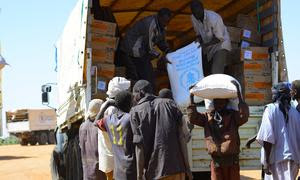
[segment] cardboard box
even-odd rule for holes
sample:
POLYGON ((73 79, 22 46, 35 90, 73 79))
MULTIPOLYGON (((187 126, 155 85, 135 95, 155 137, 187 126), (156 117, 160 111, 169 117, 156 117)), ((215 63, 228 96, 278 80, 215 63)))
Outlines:
POLYGON ((256 75, 252 76, 244 76, 245 88, 248 89, 271 89, 272 85, 272 79, 271 75, 267 76, 259 75, 256 75))
POLYGON ((115 76, 118 77, 126 77, 126 67, 118 66, 120 67, 115 66, 115 76))
POLYGON ((248 29, 248 30, 257 32, 258 21, 255 17, 243 14, 239 14, 237 17, 236 24, 237 27, 244 29, 248 29))
POLYGON ((94 33, 95 33, 103 35, 111 36, 115 36, 116 32, 116 27, 118 26, 114 23, 109 22, 105 21, 98 20, 92 19, 91 22, 92 22, 91 25, 91 32, 94 33))
POLYGON ((256 90, 258 89, 253 90, 249 89, 246 89, 245 92, 245 99, 246 103, 250 106, 258 106, 265 105, 271 102, 272 100, 272 96, 271 89, 262 89, 256 90))
POLYGON ((270 75, 272 71, 271 68, 271 64, 269 60, 259 60, 255 61, 251 60, 244 60, 244 65, 243 71, 244 69, 244 75, 249 75, 247 76, 256 75, 270 75))
POLYGON ((250 82, 267 82, 271 83, 272 81, 272 76, 271 74, 267 75, 262 74, 262 75, 253 74, 253 75, 248 74, 244 74, 244 77, 245 81, 250 82))
POLYGON ((108 63, 112 64, 114 63, 115 51, 113 49, 109 48, 100 48, 98 49, 93 49, 92 52, 92 62, 97 63, 108 63))
POLYGON ((260 44, 261 42, 261 36, 258 32, 249 30, 247 29, 242 29, 241 34, 241 38, 242 40, 246 40, 247 42, 251 42, 256 44, 260 44))
POLYGON ((113 64, 97 63, 93 64, 97 69, 97 75, 98 77, 112 79, 115 75, 115 65, 113 64))
POLYGON ((256 47, 260 45, 252 42, 249 42, 245 40, 242 40, 240 43, 240 48, 242 49, 246 49, 252 47, 256 47))
POLYGON ((240 28, 235 27, 227 26, 227 30, 229 34, 231 42, 234 42, 239 43, 241 39, 241 37, 242 29, 240 28))
POLYGON ((116 50, 118 45, 118 38, 114 37, 104 36, 99 36, 95 34, 93 34, 89 43, 91 43, 91 47, 94 49, 97 49, 110 48, 114 50, 116 50))
POLYGON ((248 47, 250 48, 242 49, 241 52, 241 60, 268 60, 269 58, 268 47, 248 47))

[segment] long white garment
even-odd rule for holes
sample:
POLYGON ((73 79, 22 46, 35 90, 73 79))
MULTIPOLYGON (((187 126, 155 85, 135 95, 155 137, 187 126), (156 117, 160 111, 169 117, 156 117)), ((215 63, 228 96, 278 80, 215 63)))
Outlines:
MULTIPOLYGON (((270 156, 270 159, 271 171, 274 171, 288 165, 280 164, 282 161, 290 160, 294 161, 294 164, 298 165, 300 161, 300 136, 299 138, 300 132, 300 116, 295 108, 291 107, 289 111, 289 116, 288 123, 285 122, 283 114, 280 110, 278 103, 268 104, 263 115, 262 122, 259 131, 257 135, 257 140, 263 147, 263 141, 268 142, 272 144, 272 148, 270 156)), ((265 155, 264 150, 262 147, 261 158, 261 163, 265 165, 266 164, 265 159, 265 155)), ((282 174, 285 170, 289 171, 285 168, 277 172, 277 174, 284 175, 282 174)), ((276 172, 272 173, 275 174, 276 172)))
MULTIPOLYGON (((113 171, 114 167, 114 158, 112 150, 112 145, 109 139, 107 132, 102 131, 98 129, 98 144, 99 162, 99 170, 106 173, 113 171)), ((117 110, 114 106, 111 106, 105 111, 104 116, 105 117, 106 117, 112 114, 117 110)))
POLYGON ((278 163, 273 164, 270 168, 271 168, 272 175, 268 175, 266 173, 264 179, 267 180, 295 180, 298 174, 299 170, 299 164, 289 160, 285 160, 278 163))
POLYGON ((195 18, 193 15, 191 17, 193 26, 195 31, 197 35, 201 35, 203 42, 206 43, 210 42, 214 36, 220 40, 220 43, 207 47, 209 48, 203 49, 203 50, 205 54, 207 54, 208 61, 209 60, 211 60, 213 56, 216 52, 217 51, 221 49, 225 49, 229 51, 231 51, 231 46, 230 37, 226 27, 224 24, 221 16, 215 12, 208 10, 204 10, 204 18, 203 23, 195 18))

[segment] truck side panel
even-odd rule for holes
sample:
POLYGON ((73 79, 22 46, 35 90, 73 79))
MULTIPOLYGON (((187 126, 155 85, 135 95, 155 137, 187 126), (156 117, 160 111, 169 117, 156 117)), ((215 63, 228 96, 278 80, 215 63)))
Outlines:
POLYGON ((7 128, 9 133, 15 133, 26 132, 30 131, 29 121, 21 121, 19 122, 13 122, 7 123, 7 128))
POLYGON ((59 100, 58 117, 57 123, 59 126, 66 123, 70 118, 72 118, 78 114, 83 114, 86 108, 86 103, 84 103, 89 101, 89 97, 85 95, 86 85, 83 79, 85 66, 85 56, 86 34, 87 20, 88 4, 88 0, 79 0, 76 5, 68 19, 67 23, 64 28, 62 35, 56 44, 58 75, 58 98, 59 100))
POLYGON ((29 116, 29 123, 30 129, 31 131, 44 130, 48 130, 55 129, 56 123, 56 114, 54 110, 50 109, 48 110, 28 110, 29 116))

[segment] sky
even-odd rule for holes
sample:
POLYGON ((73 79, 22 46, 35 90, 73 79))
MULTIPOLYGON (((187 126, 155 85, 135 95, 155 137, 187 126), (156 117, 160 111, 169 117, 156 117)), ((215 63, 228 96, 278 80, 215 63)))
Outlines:
MULTIPOLYGON (((69 15, 77 0, 50 0, 46 1, 38 0, 15 1, 5 0, 0 0, 0 36, 1 54, 10 65, 4 68, 2 73, 3 77, 2 87, 3 97, 3 119, 5 111, 23 108, 46 108, 41 103, 41 85, 48 83, 56 83, 56 78, 54 52, 54 45, 62 31, 69 15)), ((297 12, 300 5, 300 1, 290 1, 282 0, 282 13, 283 33, 285 49, 289 75, 290 80, 300 79, 300 62, 298 54, 300 49, 299 47, 300 35, 300 25, 297 12)), ((50 97, 50 106, 57 107, 57 89, 54 85, 50 97)))

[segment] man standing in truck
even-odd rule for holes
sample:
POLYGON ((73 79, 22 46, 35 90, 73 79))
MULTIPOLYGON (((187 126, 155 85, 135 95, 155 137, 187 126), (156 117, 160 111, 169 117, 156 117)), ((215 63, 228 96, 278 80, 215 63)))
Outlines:
POLYGON ((224 73, 224 70, 226 62, 226 58, 228 54, 231 49, 231 44, 229 34, 224 24, 221 16, 215 12, 208 10, 204 9, 203 4, 198 0, 193 0, 190 5, 192 13, 192 18, 191 16, 193 26, 196 33, 197 37, 196 41, 199 42, 202 48, 203 60, 203 65, 204 75, 206 76, 210 74, 220 74, 224 73))
POLYGON ((128 79, 136 81, 142 79, 149 81, 153 87, 154 83, 154 77, 153 68, 150 60, 160 57, 160 52, 155 49, 156 45, 162 52, 167 53, 171 50, 170 49, 165 39, 165 29, 169 22, 171 17, 171 12, 168 8, 163 8, 155 15, 149 16, 142 19, 136 22, 133 26, 129 28, 121 44, 120 48, 122 52, 123 56, 124 65, 126 66, 126 75, 128 79))

